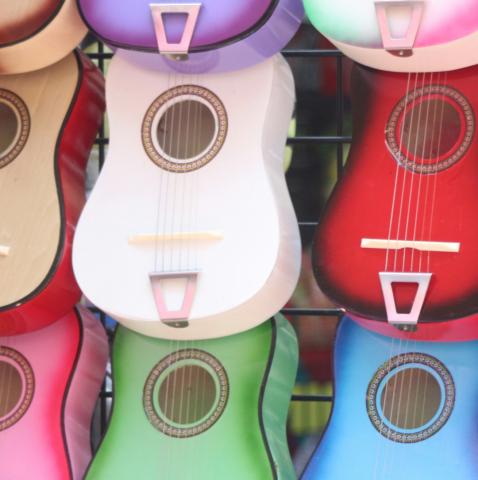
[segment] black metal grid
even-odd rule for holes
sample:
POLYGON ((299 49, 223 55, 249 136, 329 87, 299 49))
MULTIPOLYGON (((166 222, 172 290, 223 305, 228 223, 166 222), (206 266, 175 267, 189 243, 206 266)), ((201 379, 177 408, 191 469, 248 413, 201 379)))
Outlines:
MULTIPOLYGON (((337 180, 342 174, 345 160, 344 147, 351 142, 351 136, 347 134, 344 124, 344 112, 346 101, 344 90, 344 58, 342 54, 334 49, 304 48, 287 48, 282 52, 287 59, 298 59, 298 61, 313 61, 319 64, 328 58, 335 59, 336 67, 336 74, 335 78, 336 88, 335 100, 332 106, 329 101, 330 115, 336 118, 334 135, 327 134, 297 135, 288 139, 288 145, 298 146, 311 145, 335 145, 335 164, 337 180)), ((295 317, 302 316, 314 317, 319 321, 328 321, 323 318, 336 318, 342 316, 342 311, 337 308, 319 308, 311 306, 306 308, 284 308, 281 312, 294 322, 295 317)), ((98 419, 99 425, 99 432, 102 436, 106 429, 109 409, 108 402, 113 396, 110 386, 111 382, 105 381, 100 395, 98 419)), ((101 42, 97 42, 92 54, 90 48, 88 54, 104 73, 106 62, 113 56, 101 42)), ((101 169, 105 159, 107 146, 109 142, 105 126, 102 124, 96 143, 99 169, 101 169)), ((326 395, 293 395, 292 402, 332 402, 332 396, 326 395)), ((302 234, 310 237, 317 224, 316 219, 301 218, 299 213, 299 226, 302 234)), ((105 314, 95 309, 103 323, 105 323, 105 314)), ((300 88, 297 93, 299 100, 301 93, 300 88)), ((109 330, 110 340, 114 333, 109 330)), ((320 162, 320 157, 313 160, 320 162)))

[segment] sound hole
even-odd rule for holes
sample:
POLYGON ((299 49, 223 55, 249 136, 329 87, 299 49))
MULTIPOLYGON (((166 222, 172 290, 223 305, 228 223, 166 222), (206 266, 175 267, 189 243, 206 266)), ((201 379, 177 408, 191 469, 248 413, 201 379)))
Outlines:
POLYGON ((214 380, 208 371, 198 366, 186 366, 180 368, 169 374, 159 389, 159 404, 164 415, 170 420, 178 424, 189 424, 194 423, 204 418, 210 411, 214 404, 216 397, 216 389, 214 380))
POLYGON ((430 174, 445 170, 459 161, 469 149, 474 135, 475 125, 474 113, 467 99, 455 89, 441 85, 430 85, 425 87, 414 90, 400 101, 393 110, 386 127, 386 142, 393 157, 399 164, 415 173, 430 174))
POLYGON ((58 0, 4 0, 0 2, 1 6, 0 27, 0 45, 18 42, 27 38, 35 33, 48 23, 63 2, 58 0))
POLYGON ((3 102, 0 102, 0 158, 6 155, 11 148, 18 134, 19 124, 17 116, 11 106, 3 102))
POLYGON ((417 428, 425 425, 437 414, 441 401, 441 394, 440 387, 435 377, 423 369, 417 368, 411 368, 401 371, 392 377, 385 386, 382 395, 381 402, 382 412, 389 422, 399 428, 408 430, 417 428))
POLYGON ((444 155, 452 149, 460 139, 462 131, 462 123, 459 113, 453 105, 446 101, 435 99, 437 100, 425 101, 412 107, 405 116, 403 124, 403 145, 411 155, 427 159, 436 159, 444 155))
POLYGON ((9 428, 20 420, 26 413, 32 401, 34 392, 34 378, 32 369, 25 357, 15 350, 5 347, 0 346, 0 432, 9 428))
POLYGON ((145 414, 152 425, 161 432, 169 436, 179 438, 186 438, 201 434, 213 426, 219 419, 225 410, 229 394, 229 382, 225 369, 215 357, 204 351, 197 349, 185 349, 172 353, 161 360, 151 371, 145 383, 143 394, 143 403, 145 414))
POLYGON ((411 443, 423 441, 435 434, 445 425, 453 411, 455 400, 455 388, 453 378, 444 364, 434 357, 420 353, 406 353, 391 358, 378 369, 368 386, 366 401, 367 411, 369 418, 376 430, 388 440, 403 443, 411 443))
POLYGON ((16 95, 11 91, 0 89, 0 168, 4 167, 14 160, 21 152, 26 144, 30 130, 30 117, 25 103, 16 95))
POLYGON ((14 366, 9 363, 0 361, 0 418, 4 418, 11 413, 21 399, 22 391, 22 379, 20 373, 14 366))
POLYGON ((225 142, 228 126, 226 111, 220 99, 212 92, 202 87, 193 85, 181 85, 165 92, 152 103, 145 115, 142 126, 142 140, 145 151, 149 158, 159 167, 170 172, 181 173, 191 172, 205 166, 218 154, 225 142))
POLYGON ((159 121, 157 131, 157 137, 159 145, 165 154, 175 159, 180 160, 190 159, 196 157, 204 152, 209 146, 214 139, 215 132, 216 128, 215 119, 212 112, 204 103, 194 100, 184 100, 176 103, 172 106, 168 108, 159 121))

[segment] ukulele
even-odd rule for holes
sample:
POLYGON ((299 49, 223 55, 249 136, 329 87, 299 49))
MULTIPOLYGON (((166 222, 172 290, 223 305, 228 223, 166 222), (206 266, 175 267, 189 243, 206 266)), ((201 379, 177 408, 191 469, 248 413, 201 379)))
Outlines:
POLYGON ((283 154, 294 103, 294 84, 290 68, 280 54, 256 66, 233 73, 177 76, 161 73, 157 66, 157 54, 118 50, 111 63, 107 81, 107 98, 111 135, 107 160, 79 221, 74 241, 73 262, 76 277, 82 290, 91 302, 129 328, 150 336, 182 340, 220 337, 251 328, 275 314, 290 298, 298 279, 301 254, 298 226, 285 181, 283 169, 283 154))
MULTIPOLYGON (((395 338, 396 329, 388 326, 389 337, 375 333, 362 327, 346 317, 340 323, 336 338, 334 356, 335 386, 333 411, 326 430, 303 475, 301 480, 367 480, 417 478, 425 480, 444 480, 449 479, 472 480, 478 478, 478 461, 470 444, 476 437, 476 408, 478 387, 475 370, 478 359, 478 341, 451 342, 445 337, 437 342, 413 340, 403 341, 395 338)), ((450 333, 454 328, 454 321, 450 326, 450 333)), ((432 327, 441 330, 441 325, 432 327)))
POLYGON ((0 0, 0 74, 15 74, 38 70, 59 61, 70 53, 80 42, 87 33, 87 29, 82 21, 78 11, 76 0, 0 0))
POLYGON ((460 318, 478 311, 478 274, 473 266, 478 262, 478 225, 475 221, 474 197, 478 187, 478 173, 475 116, 477 66, 446 73, 405 74, 375 71, 355 64, 352 80, 354 133, 353 141, 344 175, 335 188, 317 229, 314 246, 314 268, 318 284, 330 298, 355 314, 377 320, 383 320, 401 326, 460 318))
POLYGON ((298 355, 297 341, 293 328, 282 316, 278 316, 251 330, 225 338, 199 341, 175 342, 146 337, 118 326, 113 346, 114 406, 106 434, 86 476, 87 480, 130 479, 147 480, 155 478, 180 479, 205 479, 291 480, 296 478, 287 445, 286 434, 286 420, 291 393, 297 371, 298 355))
POLYGON ((84 169, 104 111, 103 78, 98 69, 78 50, 53 65, 41 70, 24 74, 0 76, 0 323, 0 336, 24 333, 45 326, 66 314, 78 302, 81 293, 74 279, 71 264, 71 245, 74 228, 84 201, 84 169))
POLYGON ((90 428, 93 412, 103 379, 108 357, 108 344, 106 334, 100 322, 90 312, 78 308, 71 311, 51 325, 39 331, 11 337, 0 337, 0 478, 7 480, 29 480, 33 478, 53 480, 81 480, 91 458, 90 428))
POLYGON ((466 67, 478 63, 478 4, 476 0, 466 0, 454 2, 440 0, 344 0, 304 0, 306 12, 313 25, 331 41, 334 45, 353 60, 370 67, 389 71, 414 72, 447 71, 466 67))
POLYGON ((216 72, 240 69, 261 62, 279 52, 295 34, 301 23, 304 13, 301 0, 244 0, 233 2, 224 2, 220 0, 206 0, 190 3, 179 0, 170 1, 122 0, 120 7, 116 0, 79 0, 79 5, 83 18, 90 28, 102 41, 117 48, 162 53, 156 59, 156 66, 167 71, 174 70, 190 73, 216 72))

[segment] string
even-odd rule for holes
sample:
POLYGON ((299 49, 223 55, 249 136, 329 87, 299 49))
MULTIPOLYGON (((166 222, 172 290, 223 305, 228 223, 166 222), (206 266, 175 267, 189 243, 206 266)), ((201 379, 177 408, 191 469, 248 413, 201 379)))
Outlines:
MULTIPOLYGON (((433 172, 434 181, 433 184, 432 204, 431 208, 429 234, 428 236, 430 241, 432 238, 432 233, 436 201, 437 191, 438 168, 437 164, 433 172)), ((442 96, 440 122, 440 126, 438 136, 438 145, 437 152, 440 152, 442 131, 443 127, 444 110, 445 100, 445 93, 442 89, 442 96)), ((430 271, 431 256, 431 252, 427 252, 427 270, 430 271)), ((448 73, 445 71, 443 83, 446 86, 448 73)))
MULTIPOLYGON (((389 411, 391 416, 389 420, 391 425, 400 425, 400 416, 402 411, 403 393, 406 379, 398 368, 397 372, 390 378, 384 389, 385 400, 388 401, 388 385, 393 383, 392 390, 392 397, 389 411), (400 378, 397 409, 395 409, 395 405, 397 394, 397 383, 400 378), (395 412, 395 420, 393 417, 395 412)), ((410 81, 410 72, 408 75, 406 93, 404 100, 404 111, 401 124, 400 141, 396 169, 400 168, 400 160, 402 153, 402 147, 404 135, 407 125, 407 111, 409 95, 410 81)), ((407 160, 405 157, 405 161, 403 176, 396 238, 400 240, 401 227, 408 173, 406 166, 407 160)), ((411 168, 408 197, 408 202, 405 225, 404 240, 408 240, 408 232, 413 198, 414 176, 415 168, 411 168)), ((409 133, 406 150, 407 154, 411 151, 410 147, 413 136, 415 111, 412 105, 410 116, 410 120, 409 133)), ((386 473, 388 463, 393 461, 393 454, 395 449, 387 445, 383 468, 386 473)), ((400 336, 398 351, 396 357, 399 358, 409 347, 407 338, 404 346, 400 336)), ((410 402, 410 387, 413 379, 410 376, 409 387, 405 408, 405 425, 407 424, 409 404, 410 402)), ((395 209, 398 175, 396 170, 393 200, 392 201, 392 213, 395 209)), ((416 167, 416 159, 417 147, 419 135, 415 135, 415 141, 413 161, 413 167, 416 167)), ((417 134, 420 128, 420 123, 422 111, 422 103, 420 103, 418 118, 416 124, 417 134)), ((394 262, 394 270, 397 271, 398 251, 395 249, 394 262)), ((406 248, 403 253, 402 264, 402 271, 405 271, 406 253, 406 248)), ((417 90, 419 74, 415 74, 414 91, 417 90)), ((391 234, 393 221, 393 212, 390 221, 389 234, 391 234)), ((389 442, 393 431, 389 428, 387 436, 389 442)), ((388 267, 388 252, 387 250, 386 264, 388 267)), ((393 349, 394 339, 392 339, 392 347, 393 349)), ((393 357, 389 356, 389 363, 393 357)), ((425 75, 422 82, 425 83, 425 75)))
MULTIPOLYGON (((425 213, 422 218, 421 232, 420 237, 422 240, 426 240, 426 222, 427 218, 431 219, 432 215, 428 216, 425 214, 428 212, 430 201, 430 179, 432 176, 429 172, 426 176, 426 185, 424 197, 425 197, 424 211, 425 213)), ((433 110, 433 118, 432 123, 433 127, 431 132, 430 149, 430 159, 433 153, 432 148, 434 143, 436 130, 437 121, 437 116, 438 102, 435 102, 433 110)), ((419 272, 421 272, 423 261, 424 252, 420 250, 419 255, 419 272)), ((438 83, 439 85, 440 75, 438 72, 438 83)), ((430 82, 432 85, 432 77, 430 82)), ((430 75, 433 77, 433 74, 430 75)), ((431 87, 430 90, 431 93, 431 87)))
MULTIPOLYGON (((168 228, 167 214, 170 209, 170 199, 169 190, 170 176, 174 174, 167 170, 163 173, 161 170, 161 175, 166 177, 165 194, 166 201, 164 203, 164 217, 162 235, 163 235, 162 264, 161 273, 166 272, 166 252, 168 248, 167 238, 168 228)), ((168 372, 172 365, 172 372, 168 373, 166 380, 165 415, 167 419, 171 419, 171 411, 173 410, 170 406, 170 397, 174 397, 174 384, 170 378, 174 375, 175 363, 178 358, 174 359, 174 340, 169 340, 169 351, 172 353, 169 355, 168 372), (172 387, 172 394, 169 393, 172 387)), ((175 110, 173 101, 170 105, 166 104, 165 118, 166 128, 166 132, 164 140, 164 151, 166 160, 172 157, 172 148, 174 120, 174 116, 175 110)), ((168 441, 166 466, 167 464, 170 472, 173 462, 172 447, 168 441)), ((176 84, 175 73, 168 75, 168 83, 166 92, 172 90, 176 84)))
MULTIPOLYGON (((192 396, 196 394, 197 390, 191 389, 191 383, 193 367, 191 360, 192 356, 192 350, 194 346, 194 342, 192 339, 190 346, 186 340, 186 348, 189 353, 188 357, 190 358, 189 362, 185 362, 189 369, 189 383, 190 393, 187 397, 187 402, 185 412, 185 419, 181 419, 181 424, 191 422, 191 418, 189 414, 190 410, 190 401, 192 396)), ((194 135, 195 127, 194 121, 192 127, 192 134, 190 128, 191 113, 190 108, 193 101, 194 97, 189 95, 186 99, 188 102, 188 111, 185 130, 186 134, 185 140, 186 144, 185 151, 185 158, 189 160, 193 155, 191 136, 194 135)), ((192 235, 185 245, 187 251, 186 256, 188 260, 184 270, 190 270, 189 259, 189 250, 194 247, 194 239, 192 238, 194 231, 191 227, 189 220, 188 228, 192 235)), ((186 181, 192 179, 194 182, 194 171, 192 171, 183 174, 183 200, 187 189, 191 191, 191 185, 190 183, 186 189, 186 181)), ((184 387, 184 375, 181 391, 181 395, 183 398, 184 387)), ((189 86, 192 82, 192 78, 190 75, 187 79, 189 86)), ((190 209, 189 205, 188 212, 189 219, 191 218, 190 209)), ((182 400, 181 398, 181 409, 182 407, 182 400)), ((191 199, 194 197, 190 194, 191 199)), ((186 206, 184 202, 182 206, 186 206)))
MULTIPOLYGON (((402 190, 401 193, 399 214, 397 230, 397 239, 400 239, 401 228, 404 203, 406 187, 408 176, 408 168, 402 168, 403 172, 402 190)), ((410 130, 412 130, 414 123, 415 109, 412 108, 410 118, 410 130)), ((397 248, 395 251, 394 267, 394 271, 397 271, 397 266, 399 251, 397 248)), ((409 152, 410 148, 411 135, 408 136, 406 151, 409 152)), ((415 76, 414 91, 417 89, 418 79, 418 72, 415 76)), ((408 94, 405 98, 405 112, 408 102, 408 94)), ((403 122, 403 128, 405 128, 406 117, 404 115, 403 122)), ((397 155, 402 156, 401 149, 397 155)), ((404 261, 402 267, 402 271, 404 271, 404 261)), ((404 236, 404 240, 406 240, 406 236, 404 236)), ((405 157, 405 162, 407 161, 405 157)))
MULTIPOLYGON (((418 95, 414 94, 410 102, 411 106, 411 116, 407 149, 407 154, 411 153, 410 145, 413 137, 416 141, 413 149, 413 154, 410 176, 410 182, 406 225, 404 239, 408 240, 409 221, 413 203, 413 192, 415 181, 415 177, 418 176, 418 195, 415 207, 416 214, 415 221, 415 226, 418 219, 422 175, 418 172, 417 163, 418 143, 421 136, 420 134, 423 104, 423 98, 419 98, 418 117, 414 130, 413 122, 415 107, 414 102, 418 95)), ((405 430, 409 420, 411 391, 414 379, 414 369, 412 369, 410 374, 406 377, 407 366, 402 371, 398 404, 397 408, 395 425, 400 426, 405 430), (403 392, 408 378, 408 386, 405 404, 404 408, 405 412, 402 425, 399 421, 402 412, 403 392)), ((410 340, 407 336, 402 354, 410 351, 410 340)), ((404 248, 402 266, 402 271, 405 271, 407 249, 404 248)), ((421 90, 417 91, 422 93, 425 87, 426 73, 423 74, 421 90)), ((403 129, 406 129, 406 120, 407 108, 404 109, 403 129)), ((424 137, 426 139, 428 124, 428 118, 426 119, 424 137)), ((419 74, 417 72, 415 84, 415 93, 417 90, 419 74)), ((410 271, 413 271, 413 250, 410 271)), ((408 103, 408 97, 405 103, 405 108, 408 103)), ((416 236, 416 228, 413 239, 415 240, 416 236)))
MULTIPOLYGON (((384 271, 387 272, 389 267, 390 248, 389 247, 392 236, 395 214, 397 206, 398 187, 401 170, 399 159, 395 158, 396 163, 394 183, 391 206, 391 211, 390 216, 385 259, 384 271)), ((387 450, 387 445, 384 446, 384 443, 379 435, 377 441, 379 442, 379 446, 376 457, 374 469, 374 478, 376 478, 380 470, 380 460, 382 456, 382 450, 385 449, 385 454, 387 450)), ((388 356, 389 361, 393 358, 395 346, 395 337, 392 337, 392 339, 388 356)), ((408 73, 407 77, 405 103, 409 94, 411 82, 411 73, 408 73)), ((400 133, 398 155, 401 154, 404 137, 404 129, 403 127, 400 133)), ((389 383, 387 383, 384 388, 383 393, 384 397, 388 398, 389 383)), ((381 433, 384 426, 384 419, 382 415, 379 428, 381 433)), ((396 270, 397 257, 395 250, 394 266, 393 270, 396 270)), ((384 158, 385 162, 390 160, 387 154, 384 158)), ((401 212, 402 206, 400 206, 400 210, 399 217, 401 217, 401 212)), ((396 239, 400 238, 397 231, 396 239)), ((403 199, 403 191, 402 193, 402 201, 403 199)))
MULTIPOLYGON (((387 249, 386 250, 385 262, 384 271, 386 272, 388 271, 388 267, 390 251, 389 246, 392 236, 393 222, 395 215, 396 202, 397 198, 398 186, 400 170, 400 162, 396 158, 396 166, 394 184, 392 199, 390 219, 389 222, 387 249)), ((404 129, 401 130, 400 135, 398 155, 400 155, 402 149, 404 129)), ((409 72, 407 77, 406 96, 407 99, 409 92, 411 75, 409 72)), ((388 157, 386 159, 388 162, 388 157)), ((398 240, 398 234, 397 237, 398 240)))
MULTIPOLYGON (((423 132, 422 147, 420 158, 420 168, 417 168, 417 163, 418 143, 421 135, 419 135, 421 126, 420 121, 418 122, 414 153, 414 169, 415 175, 418 175, 418 188, 415 219, 413 237, 413 241, 415 241, 418 222, 418 217, 420 212, 421 192, 422 179, 424 175, 425 157, 425 148, 427 144, 429 121, 429 115, 431 99, 431 86, 433 82, 433 73, 431 73, 428 85, 428 98, 424 96, 426 74, 423 75, 423 81, 421 91, 422 96, 420 106, 420 111, 425 101, 427 101, 427 110, 426 114, 425 127, 423 132)), ((413 415, 414 425, 416 422, 416 414, 418 402, 418 394, 420 389, 421 377, 421 368, 413 368, 409 377, 409 389, 405 413, 405 425, 409 425, 410 398, 412 386, 416 388, 414 405, 413 410, 413 415), (419 370, 416 385, 414 385, 415 370, 419 370)), ((410 270, 413 271, 415 249, 412 249, 410 270)), ((417 344, 416 339, 413 342, 413 351, 416 351, 417 344)), ((421 265, 419 265, 418 273, 421 273, 421 265)), ((426 209, 423 213, 423 217, 426 218, 426 209)))
MULTIPOLYGON (((433 170, 434 183, 433 192, 432 209, 430 217, 431 219, 430 223, 429 240, 431 240, 432 236, 432 228, 435 199, 436 197, 437 186, 438 166, 433 170)), ((439 159, 441 148, 440 150, 441 142, 441 135, 443 126, 444 112, 445 98, 445 94, 442 90, 442 99, 441 106, 442 106, 439 125, 439 132, 437 144, 437 156, 439 159)), ((422 405, 421 412, 421 425, 423 425, 425 418, 425 409, 426 403, 428 396, 428 375, 425 375, 425 385, 423 393, 422 405)), ((428 271, 430 271, 430 252, 428 252, 427 265, 428 271)), ((443 84, 446 85, 447 81, 447 73, 445 73, 444 78, 443 84)), ((438 85, 442 85, 440 81, 437 81, 438 85)), ((430 144, 433 145, 433 142, 430 144)))
MULTIPOLYGON (((397 425, 402 400, 403 388, 403 382, 399 385, 398 402, 396 413, 397 417, 394 422, 395 403, 397 395, 397 386, 398 376, 396 374, 389 379, 390 384, 393 382, 391 403, 389 411, 391 415, 389 419, 391 426, 397 425)), ((396 236, 397 241, 401 238, 401 228, 408 174, 407 168, 403 168, 403 178, 401 184, 401 191, 396 236)), ((396 158, 397 164, 396 168, 400 169, 401 164, 402 148, 407 118, 406 114, 408 105, 410 81, 410 73, 407 82, 407 90, 404 99, 404 111, 401 125, 402 129, 400 133, 400 145, 397 154, 399 158, 396 158)), ((393 447, 388 444, 385 450, 384 467, 384 473, 386 473, 391 450, 393 454, 393 447)), ((394 265, 393 270, 397 272, 398 255, 399 255, 397 248, 394 253, 394 265)), ((410 131, 413 131, 414 119, 414 110, 412 108, 410 118, 410 131)), ((400 336, 398 347, 397 358, 402 354, 402 340, 400 336)), ((407 141, 406 152, 410 151, 411 134, 409 135, 407 141)), ((390 427, 387 434, 387 442, 391 442, 392 431, 390 427)), ((418 73, 415 74, 414 87, 413 91, 416 90, 418 82, 418 73)), ((388 389, 384 393, 388 401, 388 389)), ((410 195, 409 199, 408 212, 410 209, 410 195)), ((406 232, 403 240, 406 240, 406 232)), ((404 271, 404 263, 401 270, 404 271)), ((394 357, 388 357, 390 361, 394 357)), ((393 222, 393 217, 390 221, 393 222)), ((413 178, 410 180, 413 182, 413 178)))
MULTIPOLYGON (((418 396, 420 392, 421 380, 422 375, 421 368, 413 368, 408 378, 408 389, 403 427, 412 427, 418 425, 423 425, 425 420, 425 407, 427 399, 428 383, 428 377, 424 371, 425 380, 420 415, 420 422, 417 422, 418 396), (413 405, 413 413, 412 422, 409 421, 412 388, 415 388, 415 401, 413 405), (414 382, 415 370, 418 370, 417 374, 418 376, 416 384, 414 382)), ((415 241, 420 210, 422 177, 424 174, 425 148, 427 144, 429 121, 430 105, 432 97, 433 73, 430 76, 427 109, 425 127, 423 134, 423 142, 421 155, 420 168, 417 168, 417 149, 421 124, 420 120, 421 116, 421 110, 424 102, 422 98, 419 110, 419 119, 417 125, 417 134, 415 137, 415 146, 412 172, 418 173, 418 188, 413 239, 415 241)), ((402 411, 401 406, 403 387, 408 377, 402 377, 402 381, 400 386, 399 403, 397 410, 397 419, 395 424, 400 425, 399 420, 400 412, 402 411)), ((444 100, 442 100, 442 111, 440 121, 440 129, 438 137, 438 143, 437 156, 439 157, 441 137, 443 125, 444 100)), ((436 197, 436 182, 438 169, 435 164, 434 173, 434 192, 432 202, 432 214, 436 197)), ((432 158, 435 130, 432 128, 432 139, 430 143, 430 152, 429 157, 432 158)), ((426 206, 428 202, 429 180, 429 175, 427 175, 426 196, 426 206)), ((425 207, 422 222, 422 233, 424 230, 424 223, 426 216, 427 209, 425 207)), ((412 255, 410 265, 411 272, 413 271, 414 259, 412 249, 412 255)), ((410 352, 408 337, 406 341, 405 351, 410 352)), ((433 219, 433 213, 430 217, 430 233, 429 238, 431 241, 431 226, 433 219)), ((417 340, 413 339, 413 351, 415 351, 417 346, 417 340)), ((425 90, 425 78, 426 74, 424 74, 422 88, 423 93, 425 90)), ((433 125, 436 126, 436 103, 435 105, 434 120, 433 125)), ((422 255, 420 255, 419 272, 421 272, 421 261, 422 255)), ((393 405, 394 399, 393 397, 391 411, 393 411, 393 405)), ((428 260, 431 254, 428 250, 428 260)), ((408 208, 411 209, 411 200, 408 208)), ((409 130, 413 133, 413 127, 409 130)), ((413 198, 410 193, 409 199, 413 198)), ((410 188, 413 189, 413 182, 410 188)), ((408 224, 406 230, 408 233, 408 224)))
MULTIPOLYGON (((418 221, 422 175, 417 165, 418 142, 421 137, 421 125, 423 105, 424 104, 423 93, 425 88, 426 74, 424 72, 420 91, 421 97, 417 97, 419 101, 419 108, 418 118, 415 130, 415 144, 413 150, 413 157, 411 171, 411 177, 412 179, 410 189, 405 239, 408 240, 408 235, 409 217, 413 202, 413 189, 415 177, 418 177, 418 186, 417 199, 415 207, 415 220, 414 225, 413 240, 416 240, 416 226, 418 221)), ((405 412, 403 422, 404 429, 409 424, 410 402, 411 391, 414 380, 414 368, 408 376, 404 374, 409 369, 405 368, 402 382, 402 389, 408 378, 408 384, 407 397, 405 405, 405 412)), ((405 352, 410 352, 410 340, 407 336, 405 348, 405 352)), ((428 116, 425 122, 425 129, 423 136, 426 140, 428 127, 428 116)), ((402 410, 401 405, 402 398, 400 393, 399 407, 397 414, 397 423, 398 421, 398 416, 402 410)), ((414 249, 412 248, 410 271, 413 271, 413 257, 414 249)), ((403 261, 403 267, 405 270, 406 253, 405 249, 403 261)), ((412 99, 411 103, 412 113, 415 108, 414 103, 415 99, 412 99)), ((413 136, 413 126, 410 129, 410 140, 413 136)), ((423 152, 422 154, 420 166, 423 164, 423 152)), ((408 153, 410 153, 410 149, 407 149, 408 153)))
MULTIPOLYGON (((417 128, 417 134, 415 140, 415 144, 413 156, 414 156, 414 168, 412 174, 413 179, 416 175, 418 178, 417 199, 415 207, 415 218, 413 228, 413 233, 412 238, 413 242, 416 241, 417 228, 420 208, 422 185, 422 179, 424 175, 423 166, 424 168, 424 161, 426 141, 428 132, 429 118, 429 111, 431 98, 429 92, 426 111, 425 126, 423 134, 423 142, 419 165, 420 168, 417 167, 417 163, 418 145, 420 136, 422 110, 425 100, 422 98, 420 102, 419 113, 419 118, 417 128)), ((415 247, 411 249, 410 271, 413 272, 415 247)), ((422 97, 425 89, 426 72, 423 76, 423 80, 421 89, 422 97)), ((412 189, 411 187, 410 200, 410 204, 412 203, 412 189)), ((410 215, 411 205, 409 206, 408 216, 410 215)), ((431 84, 433 74, 430 75, 430 83, 431 84)), ((407 219, 407 235, 408 233, 408 217, 407 219)), ((404 264, 405 262, 405 254, 404 256, 404 264)))
MULTIPOLYGON (((201 172, 200 168, 194 172, 192 177, 193 183, 192 191, 193 195, 193 200, 191 206, 191 215, 192 231, 199 231, 200 227, 198 219, 199 202, 201 197, 200 194, 201 190, 198 185, 201 172)), ((195 414, 194 419, 197 420, 200 415, 204 412, 204 407, 205 383, 206 381, 204 368, 199 368, 197 373, 198 379, 195 400, 195 414), (202 391, 202 402, 199 401, 199 396, 202 391)), ((202 104, 197 100, 195 103, 194 130, 195 134, 193 137, 192 142, 194 153, 198 153, 201 146, 201 109, 202 104)), ((192 243, 195 245, 193 257, 193 266, 192 270, 199 271, 199 245, 192 243)), ((208 83, 208 77, 204 76, 200 77, 195 78, 195 84, 202 87, 201 82, 208 83)), ((194 340, 191 345, 194 346, 194 340)))

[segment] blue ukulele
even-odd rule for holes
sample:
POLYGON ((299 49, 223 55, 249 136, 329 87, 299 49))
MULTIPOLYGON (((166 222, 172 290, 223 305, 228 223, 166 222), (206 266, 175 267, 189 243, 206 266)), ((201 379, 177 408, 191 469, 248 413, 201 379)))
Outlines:
POLYGON ((450 480, 478 480, 478 377, 475 372, 478 361, 478 341, 444 343, 390 338, 363 328, 347 317, 342 320, 337 333, 335 351, 335 400, 329 426, 303 475, 302 480, 450 480))

